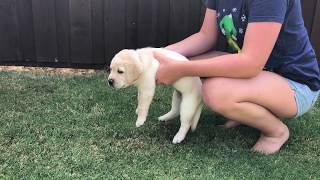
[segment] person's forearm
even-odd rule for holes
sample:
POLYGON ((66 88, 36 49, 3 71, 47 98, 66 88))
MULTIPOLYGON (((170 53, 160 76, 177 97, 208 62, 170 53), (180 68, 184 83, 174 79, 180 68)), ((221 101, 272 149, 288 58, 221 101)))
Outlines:
POLYGON ((196 33, 181 41, 171 45, 170 45, 165 48, 179 53, 187 57, 189 57, 201 54, 208 51, 212 48, 216 41, 216 40, 213 35, 211 37, 207 35, 200 31, 201 32, 196 33))
POLYGON ((257 63, 256 64, 252 63, 253 61, 249 59, 247 55, 241 54, 230 54, 209 59, 194 61, 178 62, 181 64, 177 66, 177 71, 179 71, 185 76, 213 77, 241 78, 248 78, 255 77, 261 71, 263 67, 257 63))

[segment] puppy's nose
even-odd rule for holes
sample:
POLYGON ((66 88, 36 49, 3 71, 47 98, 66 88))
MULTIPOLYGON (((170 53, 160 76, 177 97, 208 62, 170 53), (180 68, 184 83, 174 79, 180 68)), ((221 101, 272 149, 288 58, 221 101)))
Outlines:
POLYGON ((114 83, 114 80, 113 79, 109 79, 108 82, 109 86, 113 87, 114 83))

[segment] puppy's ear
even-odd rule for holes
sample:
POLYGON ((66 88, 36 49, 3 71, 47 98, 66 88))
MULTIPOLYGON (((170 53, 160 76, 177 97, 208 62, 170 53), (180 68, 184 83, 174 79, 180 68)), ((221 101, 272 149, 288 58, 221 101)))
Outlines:
POLYGON ((138 73, 134 75, 140 75, 143 71, 143 67, 144 67, 139 55, 137 51, 135 50, 126 50, 126 53, 124 53, 128 56, 126 58, 131 61, 131 62, 134 66, 135 71, 133 72, 138 73))
POLYGON ((106 66, 104 70, 108 73, 112 72, 111 71, 111 67, 110 66, 106 66))
POLYGON ((155 60, 153 53, 153 50, 150 48, 144 48, 136 50, 137 54, 138 53, 140 61, 144 64, 148 66, 149 65, 152 63, 152 60, 155 60))

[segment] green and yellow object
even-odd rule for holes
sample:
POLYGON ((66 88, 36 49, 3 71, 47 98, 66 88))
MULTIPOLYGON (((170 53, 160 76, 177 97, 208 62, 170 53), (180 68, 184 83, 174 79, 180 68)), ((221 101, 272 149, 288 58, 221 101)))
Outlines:
POLYGON ((228 15, 223 17, 219 25, 222 32, 225 36, 226 36, 229 47, 231 47, 231 48, 239 53, 241 52, 241 50, 238 45, 236 41, 237 41, 237 31, 234 25, 232 14, 230 14, 228 15))

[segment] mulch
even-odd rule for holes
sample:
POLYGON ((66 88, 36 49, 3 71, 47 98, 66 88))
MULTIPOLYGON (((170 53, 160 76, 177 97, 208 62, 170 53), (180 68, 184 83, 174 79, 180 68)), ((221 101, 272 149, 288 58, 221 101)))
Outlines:
POLYGON ((80 76, 87 75, 91 75, 95 74, 99 72, 103 72, 103 70, 89 69, 83 69, 65 68, 60 68, 42 67, 35 67, 17 66, 0 66, 0 71, 7 71, 26 72, 35 72, 52 73, 56 74, 73 75, 80 76))

